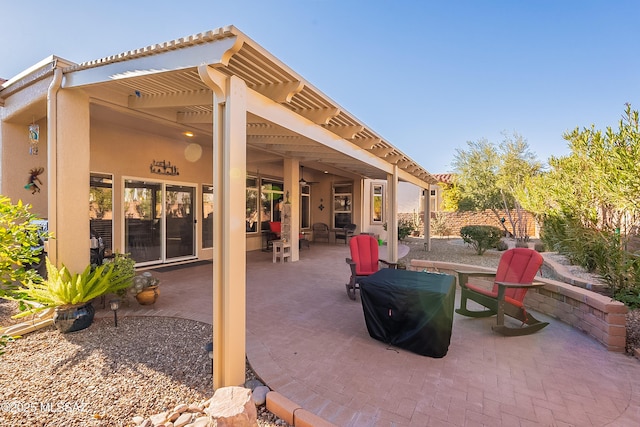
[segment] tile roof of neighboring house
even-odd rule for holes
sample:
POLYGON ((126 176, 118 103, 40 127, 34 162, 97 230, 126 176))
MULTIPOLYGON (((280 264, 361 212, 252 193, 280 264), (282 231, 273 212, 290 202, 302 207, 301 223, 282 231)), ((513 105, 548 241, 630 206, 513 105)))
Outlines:
POLYGON ((432 174, 432 175, 436 180, 439 183, 452 184, 455 174, 450 173, 447 173, 443 174, 432 174))

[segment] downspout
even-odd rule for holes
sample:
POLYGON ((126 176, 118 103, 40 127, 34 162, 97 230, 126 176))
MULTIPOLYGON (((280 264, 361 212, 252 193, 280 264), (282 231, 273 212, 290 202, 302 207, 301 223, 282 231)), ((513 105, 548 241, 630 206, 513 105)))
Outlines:
MULTIPOLYGON (((48 183, 48 224, 49 230, 54 237, 57 230, 57 166, 58 162, 57 143, 58 136, 57 127, 57 92, 61 86, 63 74, 61 69, 54 64, 54 71, 53 78, 49 86, 47 94, 47 145, 48 183)), ((53 265, 57 265, 57 247, 56 238, 48 239, 46 250, 49 258, 53 265)))

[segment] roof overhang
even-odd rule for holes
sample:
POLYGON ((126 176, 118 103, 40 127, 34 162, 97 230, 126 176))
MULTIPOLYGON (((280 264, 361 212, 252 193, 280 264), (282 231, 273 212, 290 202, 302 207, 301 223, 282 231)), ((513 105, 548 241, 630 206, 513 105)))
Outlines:
POLYGON ((212 31, 80 64, 52 60, 3 84, 0 88, 0 101, 34 80, 50 74, 55 66, 63 69, 63 88, 83 88, 102 112, 109 108, 119 115, 132 115, 138 120, 151 120, 169 129, 189 129, 196 133, 208 136, 208 144, 212 141, 213 93, 199 77, 198 67, 208 65, 223 77, 236 76, 245 82, 249 90, 247 125, 247 149, 269 153, 277 158, 297 158, 304 165, 341 172, 346 176, 385 180, 397 164, 399 179, 426 188, 436 181, 426 170, 291 69, 233 26, 212 31))

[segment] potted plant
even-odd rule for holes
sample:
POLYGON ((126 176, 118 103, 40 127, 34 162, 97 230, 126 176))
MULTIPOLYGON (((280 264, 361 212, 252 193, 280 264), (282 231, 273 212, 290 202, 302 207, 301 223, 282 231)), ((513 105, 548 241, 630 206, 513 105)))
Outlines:
POLYGON ((121 286, 116 283, 115 284, 118 289, 110 292, 114 293, 123 300, 125 298, 128 290, 133 284, 133 280, 135 276, 135 260, 132 259, 129 254, 113 253, 113 256, 104 260, 104 264, 113 264, 112 284, 123 280, 129 285, 125 286, 121 286))
POLYGON ((109 293, 116 293, 131 286, 134 275, 133 266, 127 255, 120 255, 111 262, 94 268, 89 264, 82 273, 73 274, 63 265, 59 270, 46 258, 47 274, 47 279, 31 281, 19 290, 15 299, 21 303, 21 308, 26 311, 15 317, 23 317, 38 311, 49 308, 54 308, 53 322, 57 329, 62 333, 72 332, 86 328, 92 323, 95 311, 91 303, 93 299, 109 293))
POLYGON ((160 280, 152 275, 150 272, 145 272, 140 275, 136 276, 133 280, 132 292, 133 292, 137 301, 142 305, 150 305, 155 303, 159 295, 159 286, 160 280))

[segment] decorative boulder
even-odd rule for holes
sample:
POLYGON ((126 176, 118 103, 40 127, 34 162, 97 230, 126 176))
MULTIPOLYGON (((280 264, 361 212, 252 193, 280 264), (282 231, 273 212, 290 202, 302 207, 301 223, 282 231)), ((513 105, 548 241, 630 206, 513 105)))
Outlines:
POLYGON ((217 427, 257 427, 257 413, 256 406, 252 398, 252 391, 243 387, 224 387, 215 391, 214 395, 208 407, 205 411, 211 418, 217 422, 217 427))

